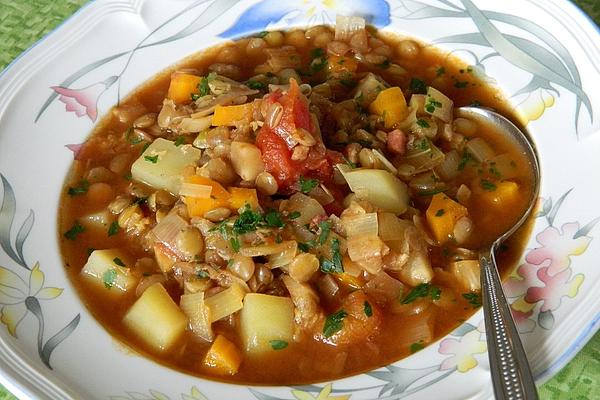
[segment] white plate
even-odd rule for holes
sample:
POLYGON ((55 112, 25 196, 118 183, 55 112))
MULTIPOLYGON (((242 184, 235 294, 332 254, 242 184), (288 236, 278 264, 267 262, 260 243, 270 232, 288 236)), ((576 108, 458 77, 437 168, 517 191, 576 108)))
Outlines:
POLYGON ((56 239, 56 212, 63 178, 73 158, 72 145, 83 142, 97 119, 125 94, 176 60, 227 38, 278 27, 296 26, 333 21, 336 13, 365 15, 378 27, 409 34, 451 49, 497 82, 527 121, 539 150, 543 172, 542 205, 524 260, 505 285, 536 377, 542 382, 563 366, 598 329, 600 318, 600 271, 597 267, 600 249, 593 237, 598 231, 598 197, 600 93, 597 89, 600 81, 600 35, 586 17, 568 1, 528 0, 502 1, 436 0, 427 1, 273 0, 252 1, 238 0, 197 1, 183 0, 105 0, 90 3, 18 59, 0 75, 0 171, 2 175, 0 223, 0 363, 3 383, 23 398, 84 399, 254 399, 265 400, 300 399, 383 399, 443 397, 453 399, 492 397, 481 311, 451 334, 418 353, 391 366, 351 378, 302 387, 249 387, 223 384, 184 375, 127 352, 107 334, 82 305, 64 273, 56 239))

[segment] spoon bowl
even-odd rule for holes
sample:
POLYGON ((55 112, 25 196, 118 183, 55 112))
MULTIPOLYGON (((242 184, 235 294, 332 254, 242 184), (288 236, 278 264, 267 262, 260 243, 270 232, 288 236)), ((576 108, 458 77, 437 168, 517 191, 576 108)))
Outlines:
POLYGON ((479 253, 483 307, 491 375, 496 399, 523 399, 530 400, 538 398, 535 384, 526 355, 521 342, 502 288, 501 282, 495 258, 495 253, 499 246, 525 222, 535 206, 539 192, 540 180, 540 173, 538 160, 533 145, 525 134, 508 119, 497 113, 487 109, 472 107, 462 107, 457 110, 457 114, 483 124, 488 124, 494 126, 499 134, 518 147, 530 164, 531 178, 530 194, 528 204, 520 216, 509 229, 502 233, 489 247, 481 249, 479 253))

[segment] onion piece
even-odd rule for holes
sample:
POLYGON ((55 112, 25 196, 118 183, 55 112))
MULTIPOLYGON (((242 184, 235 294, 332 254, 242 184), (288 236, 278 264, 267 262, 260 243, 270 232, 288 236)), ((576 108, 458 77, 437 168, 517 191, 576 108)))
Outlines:
POLYGON ((458 244, 462 244, 466 242, 470 236, 473 230, 473 223, 471 219, 465 216, 456 221, 453 231, 453 236, 458 244))
POLYGON ((481 290, 480 279, 480 268, 478 260, 462 260, 460 261, 452 262, 449 267, 449 270, 454 277, 463 289, 473 292, 481 290))
POLYGON ((452 150, 445 154, 444 160, 435 168, 435 170, 443 180, 451 180, 458 176, 459 172, 460 172, 459 167, 461 157, 456 150, 452 150))
POLYGON ((453 112, 453 101, 441 92, 433 87, 429 86, 427 91, 425 104, 424 106, 425 112, 426 112, 438 118, 447 123, 451 121, 453 112))
POLYGON ((518 161, 508 153, 504 153, 489 159, 486 163, 487 164, 484 170, 488 170, 492 169, 500 176, 498 177, 505 180, 510 179, 517 177, 519 172, 518 161))
POLYGON ((378 150, 376 149, 372 149, 372 152, 375 156, 381 163, 387 171, 391 172, 392 174, 396 175, 398 171, 394 165, 378 150))
POLYGON ((382 240, 387 241, 404 240, 405 236, 405 231, 410 228, 414 228, 414 226, 410 221, 399 219, 395 214, 383 212, 378 214, 378 222, 379 220, 378 229, 378 234, 382 240))
POLYGON ((294 193, 289 199, 285 207, 288 212, 297 212, 300 214, 297 218, 293 220, 295 224, 302 226, 307 225, 315 216, 325 216, 326 213, 322 205, 316 200, 301 193, 294 193))
POLYGON ((377 213, 369 213, 345 216, 341 219, 348 238, 356 236, 367 236, 378 235, 379 229, 377 213))
POLYGON ((212 186, 200 184, 191 183, 183 182, 180 187, 179 194, 181 196, 187 196, 195 198, 210 198, 212 190, 212 186))
POLYGON ((443 162, 445 156, 443 152, 433 144, 425 137, 414 142, 412 147, 410 148, 402 159, 407 163, 415 167, 414 173, 420 173, 431 169, 443 162))
POLYGON ((471 196, 471 190, 465 184, 461 184, 457 190, 456 197, 459 203, 465 206, 468 205, 469 200, 471 196))
POLYGON ((161 242, 170 250, 178 252, 176 244, 177 235, 188 227, 188 223, 176 213, 172 212, 162 219, 151 231, 157 241, 161 242))
POLYGON ((198 292, 198 293, 182 295, 180 299, 180 306, 185 315, 188 317, 190 324, 191 331, 200 338, 209 342, 213 340, 214 336, 211 325, 211 312, 205 303, 204 292, 198 292))
POLYGON ((365 29, 366 23, 365 19, 355 16, 342 16, 344 15, 336 15, 335 34, 335 40, 345 41, 349 39, 356 33, 360 31, 365 29))
POLYGON ((495 152, 492 148, 484 139, 478 137, 470 140, 466 143, 465 147, 468 152, 479 162, 483 162, 492 158, 495 156, 495 152))
POLYGON ((278 253, 272 254, 268 256, 269 266, 271 269, 285 266, 289 264, 293 261, 296 256, 297 252, 297 243, 294 239, 290 241, 286 241, 287 247, 282 251, 278 253))
POLYGON ((178 127, 179 133, 195 133, 200 132, 211 127, 212 121, 212 116, 206 116, 208 117, 196 118, 183 118, 178 127))
POLYGON ((266 64, 270 67, 271 72, 277 73, 283 69, 291 68, 294 69, 300 67, 301 58, 294 46, 284 46, 276 48, 270 48, 264 49, 268 57, 266 64))
POLYGON ((405 285, 398 280, 392 277, 382 270, 370 279, 364 287, 363 291, 378 303, 383 304, 390 302, 399 301, 405 290, 405 285))
POLYGON ((251 257, 266 256, 281 253, 289 249, 293 245, 291 242, 298 244, 294 241, 285 241, 281 243, 269 244, 265 244, 256 246, 252 246, 244 247, 240 249, 239 253, 244 256, 251 257))

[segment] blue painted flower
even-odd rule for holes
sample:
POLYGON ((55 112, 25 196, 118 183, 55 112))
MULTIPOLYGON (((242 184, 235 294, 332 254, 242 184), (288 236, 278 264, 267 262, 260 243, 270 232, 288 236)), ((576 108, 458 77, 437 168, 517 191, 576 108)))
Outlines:
POLYGON ((226 38, 236 38, 255 32, 263 31, 276 24, 294 25, 305 24, 334 23, 336 14, 362 16, 369 23, 378 27, 387 26, 390 22, 390 6, 385 0, 366 0, 362 1, 346 0, 296 0, 292 1, 272 0, 263 0, 249 7, 239 18, 236 23, 219 35, 226 38))

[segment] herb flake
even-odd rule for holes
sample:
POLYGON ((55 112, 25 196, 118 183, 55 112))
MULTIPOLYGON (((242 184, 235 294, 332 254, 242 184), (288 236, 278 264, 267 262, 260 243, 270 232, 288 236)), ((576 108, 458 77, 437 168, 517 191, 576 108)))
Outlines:
POLYGON ((112 268, 105 271, 102 276, 102 280, 105 287, 105 288, 109 289, 113 287, 115 284, 116 279, 117 275, 117 270, 113 268, 112 268))
POLYGON ((469 304, 473 306, 473 308, 478 308, 482 305, 482 301, 481 294, 479 293, 472 292, 470 293, 463 293, 462 296, 464 298, 469 302, 469 304))
POLYGON ((332 314, 327 317, 323 327, 323 333, 326 338, 329 338, 339 331, 343 329, 343 322, 344 318, 348 315, 342 308, 340 310, 332 314))
POLYGON ((301 176, 299 178, 299 183, 300 189, 302 193, 307 194, 315 188, 319 183, 320 182, 316 179, 308 178, 303 178, 305 177, 301 176))
POLYGON ((117 221, 113 221, 109 227, 108 232, 108 237, 113 236, 120 232, 120 227, 117 221))
POLYGON ((77 239, 78 235, 84 232, 85 232, 85 227, 81 225, 78 221, 75 221, 73 226, 66 232, 64 233, 64 237, 69 240, 73 241, 77 239))
POLYGON ((365 301, 363 306, 364 312, 364 313, 367 317, 371 317, 373 314, 373 312, 372 307, 368 301, 365 301))
POLYGON ((153 155, 155 156, 144 156, 145 161, 150 162, 154 164, 156 164, 158 161, 159 156, 157 155, 153 155))
POLYGON ((67 190, 68 195, 72 197, 84 194, 88 191, 89 187, 89 182, 86 180, 81 180, 76 187, 69 187, 68 192, 67 190))
POLYGON ((280 350, 284 349, 288 346, 288 342, 283 340, 270 340, 269 343, 271 346, 273 350, 280 350))

